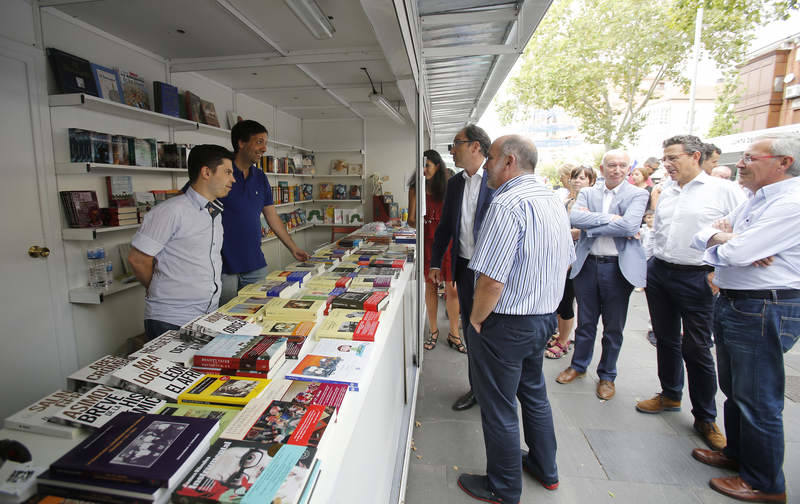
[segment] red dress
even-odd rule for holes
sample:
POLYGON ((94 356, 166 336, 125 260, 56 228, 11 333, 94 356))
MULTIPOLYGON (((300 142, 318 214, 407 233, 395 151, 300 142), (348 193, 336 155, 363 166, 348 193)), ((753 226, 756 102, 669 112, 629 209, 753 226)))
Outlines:
MULTIPOLYGON (((424 274, 427 281, 430 267, 430 261, 436 228, 438 227, 442 213, 443 201, 434 199, 431 195, 426 194, 426 214, 423 219, 424 223, 424 239, 425 243, 424 258, 424 274)), ((441 271, 443 280, 448 282, 452 281, 451 254, 451 244, 448 244, 447 249, 442 259, 441 271)))

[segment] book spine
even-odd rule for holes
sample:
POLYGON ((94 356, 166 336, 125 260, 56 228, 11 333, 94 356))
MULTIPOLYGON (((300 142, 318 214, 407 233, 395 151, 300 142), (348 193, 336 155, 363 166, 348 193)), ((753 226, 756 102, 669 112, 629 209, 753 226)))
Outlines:
POLYGON ((233 404, 225 403, 217 401, 209 401, 193 399, 179 398, 178 400, 178 404, 191 404, 206 405, 210 405, 227 409, 241 410, 244 406, 244 404, 233 404))
POLYGON ((138 478, 123 474, 117 474, 100 471, 96 472, 87 470, 76 469, 72 469, 51 465, 50 470, 51 474, 55 476, 60 476, 68 478, 83 479, 99 481, 105 481, 135 485, 154 486, 166 486, 168 483, 167 479, 157 478, 138 478))
MULTIPOLYGON (((107 504, 139 504, 153 502, 152 500, 144 500, 140 498, 109 494, 90 490, 62 487, 50 484, 38 483, 37 486, 38 494, 43 496, 48 495, 73 499, 79 499, 83 501, 107 504)), ((73 501, 64 501, 68 503, 73 501)))
POLYGON ((240 359, 232 357, 206 356, 195 354, 193 362, 195 367, 212 368, 240 369, 240 359))
POLYGON ((77 434, 77 429, 65 427, 59 429, 55 424, 52 428, 47 425, 32 425, 6 418, 4 422, 4 428, 21 431, 68 439, 74 439, 77 434))

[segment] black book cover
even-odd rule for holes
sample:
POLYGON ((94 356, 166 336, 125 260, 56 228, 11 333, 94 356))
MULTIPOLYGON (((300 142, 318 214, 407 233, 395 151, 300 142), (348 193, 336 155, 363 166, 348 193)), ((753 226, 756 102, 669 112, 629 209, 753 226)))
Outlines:
POLYGON ((54 48, 47 48, 46 52, 50 60, 55 79, 61 93, 86 93, 94 96, 98 96, 98 94, 90 62, 84 59, 59 50, 54 48))

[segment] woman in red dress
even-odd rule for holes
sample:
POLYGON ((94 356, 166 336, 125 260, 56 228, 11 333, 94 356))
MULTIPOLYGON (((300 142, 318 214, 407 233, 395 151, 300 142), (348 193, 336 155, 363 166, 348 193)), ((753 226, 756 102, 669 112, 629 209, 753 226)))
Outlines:
MULTIPOLYGON (((438 341, 439 332, 437 320, 438 310, 438 286, 427 280, 430 267, 431 248, 434 240, 434 235, 440 219, 449 172, 437 151, 433 150, 424 151, 426 162, 424 167, 426 203, 426 214, 424 218, 424 277, 426 281, 425 297, 430 331, 430 335, 425 339, 424 346, 426 350, 434 349, 438 341)), ((459 311, 459 305, 455 283, 452 278, 451 261, 451 246, 449 245, 443 258, 441 270, 444 279, 446 308, 449 321, 448 343, 459 351, 466 352, 458 329, 459 311)), ((416 178, 409 183, 409 210, 408 225, 416 228, 416 178)))

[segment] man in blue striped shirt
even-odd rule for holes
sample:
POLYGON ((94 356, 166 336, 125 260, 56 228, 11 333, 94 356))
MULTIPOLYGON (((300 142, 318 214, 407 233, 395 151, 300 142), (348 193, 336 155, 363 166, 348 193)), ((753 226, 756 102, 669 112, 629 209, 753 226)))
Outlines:
POLYGON ((474 391, 480 405, 487 459, 487 475, 461 474, 458 485, 471 497, 490 503, 518 503, 522 490, 521 472, 523 468, 549 490, 557 489, 556 444, 552 416, 542 371, 543 355, 546 344, 556 328, 555 311, 561 299, 567 268, 575 258, 568 217, 564 206, 533 174, 537 161, 537 152, 533 143, 516 134, 496 139, 492 145, 485 165, 489 187, 497 189, 482 226, 469 268, 477 275, 473 308, 470 317, 469 337, 474 391), (519 426, 516 407, 517 397, 521 403, 524 437, 532 454, 519 450, 519 426))

